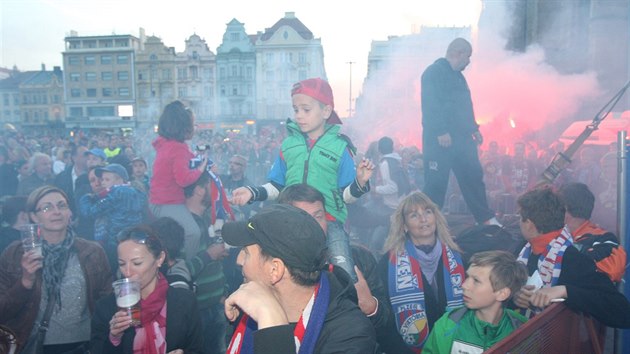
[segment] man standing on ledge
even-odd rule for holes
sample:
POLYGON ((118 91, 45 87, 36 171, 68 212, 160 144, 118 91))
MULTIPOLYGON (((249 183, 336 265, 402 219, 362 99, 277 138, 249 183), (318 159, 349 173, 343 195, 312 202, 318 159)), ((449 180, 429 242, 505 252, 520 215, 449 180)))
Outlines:
POLYGON ((456 38, 448 46, 445 58, 438 59, 425 70, 421 79, 421 93, 423 136, 423 147, 426 185, 424 191, 437 205, 443 206, 451 168, 457 180, 464 199, 478 224, 499 224, 494 213, 488 206, 482 168, 478 157, 477 146, 482 143, 482 136, 475 120, 470 91, 465 78, 461 73, 470 62, 472 47, 468 41, 462 38, 456 38))

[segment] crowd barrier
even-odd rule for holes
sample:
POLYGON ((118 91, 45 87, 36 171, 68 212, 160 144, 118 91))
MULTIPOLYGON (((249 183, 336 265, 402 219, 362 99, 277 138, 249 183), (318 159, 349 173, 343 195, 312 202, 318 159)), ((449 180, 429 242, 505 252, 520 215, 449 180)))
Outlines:
POLYGON ((489 354, 521 353, 525 354, 532 353, 558 354, 573 353, 590 353, 599 354, 603 353, 606 334, 606 327, 594 319, 582 313, 573 311, 561 303, 554 303, 519 328, 484 353, 489 354))

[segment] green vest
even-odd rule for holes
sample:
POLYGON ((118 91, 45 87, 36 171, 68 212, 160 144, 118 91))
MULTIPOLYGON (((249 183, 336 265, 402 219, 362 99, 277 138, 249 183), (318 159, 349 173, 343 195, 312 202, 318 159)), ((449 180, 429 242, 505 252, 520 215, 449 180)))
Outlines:
POLYGON ((338 171, 344 151, 347 147, 348 142, 339 136, 340 127, 336 125, 327 125, 324 134, 318 139, 309 151, 307 139, 294 122, 290 121, 287 124, 288 135, 283 141, 281 149, 287 168, 286 177, 286 186, 302 183, 305 183, 324 194, 326 211, 343 224, 347 217, 347 210, 343 198, 343 190, 338 187, 338 171))

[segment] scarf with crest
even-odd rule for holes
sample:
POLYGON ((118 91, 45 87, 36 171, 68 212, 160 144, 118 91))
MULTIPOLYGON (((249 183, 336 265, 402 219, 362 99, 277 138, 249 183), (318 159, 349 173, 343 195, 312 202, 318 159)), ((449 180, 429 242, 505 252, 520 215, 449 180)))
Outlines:
MULTIPOLYGON (((421 268, 417 256, 417 250, 411 241, 407 238, 404 250, 397 252, 390 252, 389 256, 388 277, 388 288, 391 304, 394 314, 398 331, 409 348, 416 353, 421 353, 422 349, 430 330, 426 313, 424 287, 421 268)), ((442 281, 445 291, 447 303, 447 311, 463 304, 463 293, 462 286, 465 276, 465 270, 460 256, 443 243, 440 257, 443 269, 443 277, 442 281)))

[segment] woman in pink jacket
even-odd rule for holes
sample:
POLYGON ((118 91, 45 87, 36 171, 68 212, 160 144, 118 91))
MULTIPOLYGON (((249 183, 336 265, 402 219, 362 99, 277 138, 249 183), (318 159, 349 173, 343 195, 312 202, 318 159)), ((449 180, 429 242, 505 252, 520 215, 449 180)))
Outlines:
POLYGON ((171 217, 180 223, 186 232, 184 250, 186 258, 191 258, 197 253, 201 231, 185 205, 184 188, 197 180, 206 167, 207 159, 203 159, 199 165, 193 169, 189 168, 190 160, 195 157, 185 141, 192 138, 194 131, 194 113, 180 101, 173 101, 166 106, 159 120, 158 131, 159 137, 152 143, 157 153, 153 168, 153 176, 151 180, 149 201, 151 211, 155 217, 171 217))

